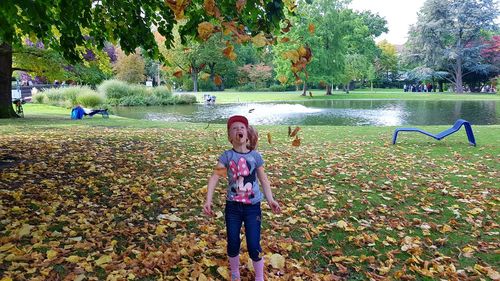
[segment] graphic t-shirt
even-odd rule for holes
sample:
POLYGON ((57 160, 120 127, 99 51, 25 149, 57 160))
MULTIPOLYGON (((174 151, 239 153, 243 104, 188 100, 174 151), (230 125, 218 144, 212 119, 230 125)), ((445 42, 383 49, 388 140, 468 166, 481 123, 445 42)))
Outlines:
POLYGON ((227 170, 228 181, 229 183, 227 193, 227 200, 230 201, 241 202, 247 204, 254 204, 261 201, 263 196, 260 190, 257 178, 257 169, 264 164, 262 157, 259 152, 252 150, 247 153, 241 153, 232 149, 224 152, 219 158, 219 162, 225 166, 227 170))

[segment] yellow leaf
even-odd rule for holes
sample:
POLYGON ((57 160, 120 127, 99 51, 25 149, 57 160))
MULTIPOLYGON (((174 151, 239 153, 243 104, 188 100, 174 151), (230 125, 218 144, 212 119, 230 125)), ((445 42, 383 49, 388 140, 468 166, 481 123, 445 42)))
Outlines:
POLYGON ((270 132, 268 132, 267 135, 267 139, 269 144, 273 143, 272 142, 272 137, 270 132))
POLYGON ((337 225, 337 227, 344 229, 349 225, 345 222, 346 221, 341 220, 339 221, 338 221, 336 225, 337 225))
POLYGON ((58 252, 54 250, 49 250, 45 253, 47 254, 47 259, 51 259, 57 256, 58 252))
POLYGON ((215 262, 215 261, 211 259, 203 258, 202 262, 205 266, 210 267, 215 266, 218 264, 216 263, 215 262))
POLYGON ((198 281, 208 281, 208 278, 202 273, 201 272, 198 278, 198 281))
POLYGON ((283 269, 285 265, 285 259, 282 255, 278 254, 273 254, 271 257, 271 264, 273 268, 278 269, 283 269))
POLYGON ((11 243, 6 243, 8 244, 5 244, 1 246, 0 247, 0 252, 3 252, 8 250, 13 247, 15 246, 11 243))
POLYGON ((159 235, 163 234, 167 227, 168 226, 163 225, 159 225, 156 227, 155 234, 158 235, 159 235))
POLYGON ((227 280, 230 280, 230 275, 226 267, 221 267, 223 266, 219 267, 218 266, 217 271, 218 273, 227 280))
POLYGON ((32 226, 28 224, 24 224, 18 231, 18 238, 20 238, 24 236, 29 235, 33 226, 32 226))
POLYGON ((263 47, 267 44, 267 39, 266 39, 264 34, 261 32, 252 38, 252 42, 254 46, 258 48, 263 47))
POLYGON ((78 263, 82 258, 79 256, 74 255, 67 257, 65 260, 71 263, 78 263))
POLYGON ((109 255, 104 255, 99 258, 99 259, 95 261, 96 265, 100 266, 101 265, 111 262, 112 259, 111 258, 109 255))
POLYGON ((4 278, 0 279, 0 281, 12 281, 14 280, 10 277, 2 277, 4 278))

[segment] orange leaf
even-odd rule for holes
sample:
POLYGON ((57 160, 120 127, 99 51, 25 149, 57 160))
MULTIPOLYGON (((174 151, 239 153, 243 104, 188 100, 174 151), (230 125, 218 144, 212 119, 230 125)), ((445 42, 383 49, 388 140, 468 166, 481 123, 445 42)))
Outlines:
POLYGON ((222 82, 222 78, 218 75, 216 75, 214 79, 215 86, 216 85, 218 86, 221 85, 223 81, 222 82))
POLYGON ((221 15, 220 10, 217 8, 214 0, 204 0, 204 6, 205 10, 208 15, 213 16, 219 18, 221 15))
POLYGON ((233 61, 236 60, 237 55, 236 54, 234 51, 234 46, 229 43, 227 43, 226 46, 227 46, 223 51, 224 56, 228 58, 233 61))
POLYGON ((241 12, 245 6, 246 4, 246 0, 237 0, 236 3, 236 8, 238 13, 242 13, 241 12))
POLYGON ((301 129, 300 127, 296 127, 290 135, 290 137, 295 137, 297 134, 301 129))
POLYGON ((270 132, 268 132, 267 135, 267 139, 269 144, 273 143, 272 142, 272 137, 270 132))
POLYGON ((174 72, 173 75, 174 76, 177 78, 183 77, 181 76, 183 75, 182 71, 179 70, 179 71, 174 72))
POLYGON ((227 169, 224 167, 217 167, 214 169, 214 173, 218 175, 220 177, 226 177, 227 173, 227 169))
POLYGON ((289 42, 291 40, 287 37, 284 37, 280 39, 280 42, 283 43, 289 42))
POLYGON ((214 32, 214 25, 208 22, 203 22, 198 25, 198 36, 203 40, 207 40, 214 32))
POLYGON ((190 4, 191 0, 165 0, 165 2, 174 13, 175 17, 176 20, 180 20, 184 19, 184 11, 186 7, 190 4))
POLYGON ((312 34, 315 32, 315 25, 311 23, 310 23, 308 27, 309 32, 312 34))
POLYGON ((301 142, 301 138, 300 140, 296 135, 296 138, 292 141, 292 145, 297 147, 300 146, 301 142))

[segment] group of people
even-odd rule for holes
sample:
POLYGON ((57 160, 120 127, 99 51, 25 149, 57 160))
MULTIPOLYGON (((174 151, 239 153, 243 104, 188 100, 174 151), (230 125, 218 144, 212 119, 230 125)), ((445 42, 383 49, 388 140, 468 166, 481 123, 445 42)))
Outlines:
POLYGON ((408 84, 410 85, 404 84, 403 88, 404 92, 432 92, 434 88, 434 86, 430 83, 425 84, 423 83, 418 83, 414 84, 408 84))

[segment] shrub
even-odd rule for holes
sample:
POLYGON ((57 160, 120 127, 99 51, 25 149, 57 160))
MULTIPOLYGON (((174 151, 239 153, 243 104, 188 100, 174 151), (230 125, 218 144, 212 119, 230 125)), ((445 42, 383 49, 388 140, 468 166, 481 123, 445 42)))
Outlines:
POLYGON ((106 80, 98 86, 98 92, 105 95, 108 99, 113 100, 118 100, 124 97, 130 96, 134 95, 134 89, 130 86, 133 86, 125 82, 117 80, 106 80))
POLYGON ((177 94, 179 95, 175 95, 174 98, 175 104, 189 104, 196 103, 196 98, 194 95, 190 94, 177 94))
POLYGON ((93 108, 97 108, 105 102, 105 99, 103 95, 99 93, 92 91, 89 88, 89 91, 83 92, 79 94, 78 95, 76 99, 77 103, 82 105, 85 107, 93 108))
POLYGON ((269 90, 275 92, 280 92, 288 90, 286 89, 288 88, 284 85, 278 85, 274 84, 276 85, 271 85, 269 88, 269 90))
POLYGON ((32 97, 33 101, 36 103, 42 104, 46 102, 47 100, 47 96, 46 94, 42 92, 39 92, 35 94, 32 97))
POLYGON ((172 96, 172 93, 168 87, 164 86, 159 86, 154 88, 153 88, 152 92, 154 96, 164 98, 164 97, 169 98, 172 96))

